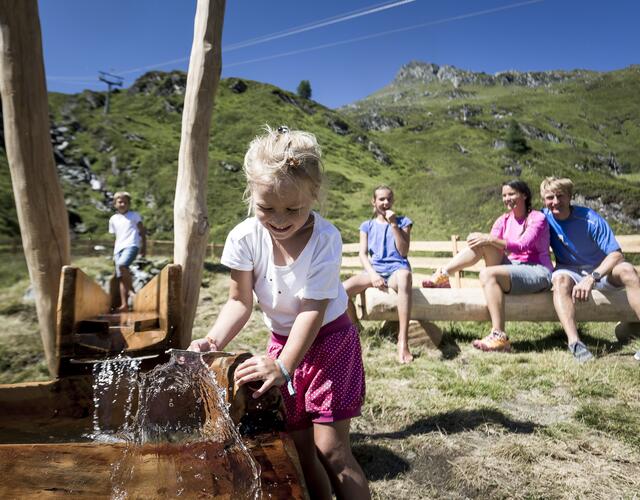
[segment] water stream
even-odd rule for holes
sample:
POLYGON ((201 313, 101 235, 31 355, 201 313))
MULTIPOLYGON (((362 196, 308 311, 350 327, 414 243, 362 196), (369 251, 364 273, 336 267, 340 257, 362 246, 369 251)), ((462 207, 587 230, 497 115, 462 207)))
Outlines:
POLYGON ((112 498, 120 499, 150 497, 210 497, 221 496, 237 499, 256 499, 261 497, 259 467, 244 444, 229 414, 222 390, 218 386, 213 375, 198 354, 178 354, 174 351, 170 360, 145 374, 139 373, 139 362, 129 359, 117 359, 97 364, 94 369, 94 396, 95 410, 91 439, 103 442, 125 442, 122 458, 112 465, 111 476, 112 498))

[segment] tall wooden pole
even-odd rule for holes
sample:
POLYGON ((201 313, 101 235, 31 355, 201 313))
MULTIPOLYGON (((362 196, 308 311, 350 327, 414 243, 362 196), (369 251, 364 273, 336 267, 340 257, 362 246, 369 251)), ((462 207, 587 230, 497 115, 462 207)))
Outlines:
POLYGON ((203 265, 209 233, 209 225, 206 198, 207 188, 209 135, 212 109, 221 71, 221 42, 225 4, 225 0, 198 0, 194 25, 194 36, 190 59, 182 120, 182 128, 174 211, 174 262, 182 266, 183 273, 182 296, 183 316, 180 337, 181 347, 186 348, 191 340, 191 333, 200 290, 203 265))
POLYGON ((70 249, 67 213, 54 162, 50 140, 48 107, 37 0, 1 0, 0 6, 0 92, 2 97, 5 143, 25 255, 31 280, 36 296, 36 306, 41 335, 49 370, 52 376, 57 376, 59 360, 56 349, 55 317, 61 268, 70 262, 70 249))

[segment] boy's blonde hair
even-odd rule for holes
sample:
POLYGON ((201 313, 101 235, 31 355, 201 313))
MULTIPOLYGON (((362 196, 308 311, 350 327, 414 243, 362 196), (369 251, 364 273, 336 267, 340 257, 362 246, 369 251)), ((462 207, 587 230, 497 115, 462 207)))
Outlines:
POLYGON ((560 192, 566 194, 570 199, 573 194, 573 183, 570 179, 566 178, 559 178, 551 176, 553 177, 548 177, 543 180, 540 186, 540 191, 541 197, 544 197, 544 193, 548 191, 555 192, 560 192))
POLYGON ((247 186, 244 197, 249 206, 249 213, 253 208, 252 190, 255 185, 273 185, 276 190, 285 182, 293 183, 299 190, 306 189, 313 202, 321 200, 324 179, 320 148, 314 135, 305 131, 290 130, 284 125, 274 130, 266 124, 265 134, 254 138, 249 147, 244 159, 244 171, 247 181, 247 186))
POLYGON ((113 200, 114 204, 119 198, 127 198, 128 202, 131 203, 131 196, 129 192, 123 191, 117 191, 113 196, 113 200))

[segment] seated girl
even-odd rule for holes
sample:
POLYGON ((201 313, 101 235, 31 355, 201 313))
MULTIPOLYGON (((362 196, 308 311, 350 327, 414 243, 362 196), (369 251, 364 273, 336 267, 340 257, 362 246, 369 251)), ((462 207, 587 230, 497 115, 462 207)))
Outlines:
POLYGON ((485 351, 510 351, 511 347, 505 328, 504 293, 517 294, 534 293, 550 289, 552 265, 549 253, 549 228, 544 216, 540 211, 532 210, 530 189, 524 181, 514 180, 502 184, 502 200, 508 211, 496 220, 490 233, 471 233, 467 238, 468 247, 460 252, 445 266, 437 270, 431 278, 423 281, 422 286, 426 288, 450 288, 449 275, 468 267, 483 259, 487 267, 481 271, 479 276, 491 318, 492 330, 485 338, 472 342, 475 348, 485 351))
MULTIPOLYGON (((412 278, 411 267, 407 259, 410 241, 410 233, 413 223, 408 217, 397 215, 392 209, 394 199, 392 189, 386 186, 380 186, 374 189, 371 202, 373 206, 373 217, 360 225, 360 243, 359 256, 365 272, 347 279, 344 283, 345 290, 350 298, 370 287, 374 287, 384 290, 391 288, 398 293, 398 317, 399 321, 398 344, 398 361, 403 364, 411 362, 413 358, 408 346, 408 328, 410 319, 412 278)), ((348 302, 350 316, 355 323, 355 309, 351 300, 348 302)))

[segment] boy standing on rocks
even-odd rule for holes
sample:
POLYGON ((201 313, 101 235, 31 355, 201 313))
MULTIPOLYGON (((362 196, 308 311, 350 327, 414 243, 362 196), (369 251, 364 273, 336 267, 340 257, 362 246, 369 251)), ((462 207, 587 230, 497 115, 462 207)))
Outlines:
POLYGON ((146 238, 145 231, 140 214, 130 210, 131 196, 127 191, 115 192, 113 204, 117 212, 109 219, 109 233, 115 234, 114 257, 116 277, 118 278, 121 304, 116 312, 128 312, 128 296, 132 291, 132 279, 129 267, 139 252, 142 257, 146 252, 146 238))

